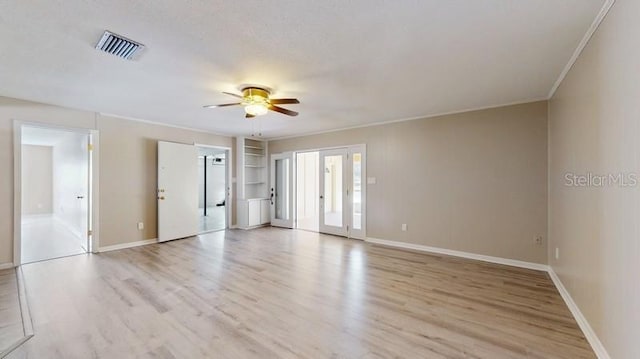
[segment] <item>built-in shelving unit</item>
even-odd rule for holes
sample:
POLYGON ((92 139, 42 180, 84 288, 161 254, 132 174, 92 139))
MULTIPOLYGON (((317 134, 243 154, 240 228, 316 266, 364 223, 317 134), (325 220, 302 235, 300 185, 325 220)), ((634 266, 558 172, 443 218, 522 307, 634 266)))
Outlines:
POLYGON ((251 138, 238 137, 236 142, 237 148, 237 172, 238 212, 238 223, 241 228, 250 228, 269 223, 270 221, 268 193, 267 182, 268 178, 267 167, 267 157, 268 153, 267 142, 251 138))

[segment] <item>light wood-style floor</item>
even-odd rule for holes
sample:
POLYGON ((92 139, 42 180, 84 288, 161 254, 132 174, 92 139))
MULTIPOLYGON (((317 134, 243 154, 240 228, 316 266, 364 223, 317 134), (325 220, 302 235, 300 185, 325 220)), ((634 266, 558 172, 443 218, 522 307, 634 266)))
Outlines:
POLYGON ((398 250, 341 238, 294 230, 265 228, 251 231, 234 230, 211 233, 200 237, 94 255, 83 255, 25 265, 23 269, 35 336, 11 354, 11 358, 419 358, 596 358, 546 273, 450 257, 398 250))
POLYGON ((18 287, 16 273, 14 269, 0 270, 0 356, 24 337, 24 333, 22 317, 18 292, 18 287))

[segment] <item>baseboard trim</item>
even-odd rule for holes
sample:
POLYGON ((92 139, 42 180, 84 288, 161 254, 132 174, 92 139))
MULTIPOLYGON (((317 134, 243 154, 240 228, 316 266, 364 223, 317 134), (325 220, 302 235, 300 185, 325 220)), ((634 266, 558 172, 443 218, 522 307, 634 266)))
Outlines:
POLYGON ((100 247, 98 252, 107 252, 117 250, 130 248, 147 245, 149 244, 158 243, 158 240, 154 238, 154 239, 143 240, 139 241, 113 245, 102 247, 100 247))
POLYGON ((23 336, 5 348, 1 348, 0 354, 0 358, 4 358, 12 352, 34 336, 33 326, 29 308, 27 301, 26 292, 22 270, 22 267, 17 267, 15 271, 18 289, 18 296, 23 328, 23 336))
POLYGON ((15 267, 14 263, 10 262, 6 263, 1 263, 0 266, 0 270, 8 269, 13 268, 15 267))
POLYGON ((426 252, 431 253, 440 254, 458 257, 511 266, 542 271, 548 271, 548 266, 544 264, 522 261, 498 257, 483 255, 467 252, 447 249, 422 245, 368 237, 364 240, 370 243, 400 248, 426 252))
POLYGON ((610 356, 592 328, 567 290, 551 266, 548 267, 548 272, 554 284, 555 285, 564 301, 570 310, 577 323, 599 359, 610 359, 610 356))

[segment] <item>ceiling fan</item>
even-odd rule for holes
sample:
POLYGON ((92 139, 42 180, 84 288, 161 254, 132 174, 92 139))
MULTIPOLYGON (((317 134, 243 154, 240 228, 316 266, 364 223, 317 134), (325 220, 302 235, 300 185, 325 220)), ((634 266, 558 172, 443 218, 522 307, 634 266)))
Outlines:
POLYGON ((212 108, 234 106, 244 106, 245 114, 245 118, 254 118, 254 117, 266 114, 269 110, 281 113, 290 116, 297 116, 298 112, 293 111, 277 106, 283 104, 299 104, 300 102, 296 99, 292 98, 284 99, 271 99, 269 90, 264 88, 251 86, 242 89, 242 95, 226 92, 222 93, 239 98, 242 102, 203 106, 206 108, 212 108))

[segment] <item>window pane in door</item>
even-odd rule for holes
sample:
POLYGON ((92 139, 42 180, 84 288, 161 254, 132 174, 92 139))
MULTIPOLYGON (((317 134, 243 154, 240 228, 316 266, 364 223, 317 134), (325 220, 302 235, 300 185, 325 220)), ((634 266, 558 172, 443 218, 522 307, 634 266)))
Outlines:
POLYGON ((342 155, 336 155, 334 156, 328 156, 324 157, 324 177, 324 224, 329 226, 342 227, 343 225, 342 199, 343 195, 342 191, 343 187, 342 178, 343 180, 342 155))
POLYGON ((362 157, 361 153, 354 153, 352 157, 353 159, 353 179, 352 188, 353 196, 352 194, 353 201, 352 205, 353 211, 353 229, 362 229, 362 161, 362 157))
POLYGON ((277 159, 275 162, 275 178, 275 218, 278 219, 287 220, 290 218, 289 197, 289 191, 290 165, 288 157, 287 159, 277 159))

